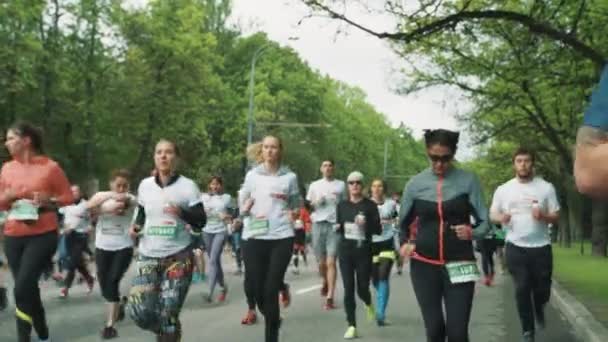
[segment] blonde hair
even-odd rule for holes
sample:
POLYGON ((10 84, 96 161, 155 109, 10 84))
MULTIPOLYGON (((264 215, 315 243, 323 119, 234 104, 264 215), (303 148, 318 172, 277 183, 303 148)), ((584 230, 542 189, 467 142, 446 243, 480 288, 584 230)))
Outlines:
POLYGON ((246 151, 246 155, 249 161, 254 162, 260 164, 264 162, 262 151, 263 141, 269 138, 275 139, 278 143, 279 147, 279 160, 282 160, 283 154, 284 149, 282 139, 276 136, 271 135, 267 135, 260 141, 252 144, 247 147, 246 151))

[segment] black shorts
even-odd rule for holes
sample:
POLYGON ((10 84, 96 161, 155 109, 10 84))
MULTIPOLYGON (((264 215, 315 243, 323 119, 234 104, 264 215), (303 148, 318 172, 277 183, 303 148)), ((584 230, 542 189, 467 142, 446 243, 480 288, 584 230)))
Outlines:
POLYGON ((306 233, 304 229, 296 229, 295 232, 294 240, 294 244, 304 246, 306 243, 306 233))
POLYGON ((383 252, 395 252, 395 247, 393 238, 388 240, 379 242, 375 242, 371 244, 372 256, 375 256, 374 257, 378 256, 383 252))

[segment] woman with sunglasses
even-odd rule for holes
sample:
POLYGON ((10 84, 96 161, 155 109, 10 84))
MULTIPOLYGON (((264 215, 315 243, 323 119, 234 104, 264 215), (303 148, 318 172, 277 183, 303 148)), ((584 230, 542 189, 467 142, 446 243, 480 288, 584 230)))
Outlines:
POLYGON ((381 233, 382 229, 377 204, 364 196, 363 191, 363 176, 360 172, 356 171, 350 174, 347 179, 348 187, 348 199, 340 202, 337 207, 337 213, 336 230, 340 236, 339 253, 339 265, 344 287, 344 304, 348 326, 344 339, 352 339, 357 338, 356 321, 355 313, 356 309, 355 294, 355 288, 360 299, 365 303, 369 320, 373 320, 375 316, 375 311, 372 303, 369 285, 372 266, 372 236, 381 233))
POLYGON ((431 167, 414 176, 406 186, 403 194, 400 212, 400 228, 405 239, 410 236, 409 231, 410 224, 418 217, 418 227, 415 240, 411 239, 402 245, 401 254, 411 256, 411 279, 418 303, 422 313, 428 342, 450 342, 469 342, 468 328, 474 294, 475 282, 480 278, 473 250, 472 239, 484 239, 489 229, 487 212, 478 178, 472 173, 453 166, 453 159, 457 149, 459 133, 441 129, 425 131, 424 137, 431 167), (473 217, 475 224, 470 223, 473 217))

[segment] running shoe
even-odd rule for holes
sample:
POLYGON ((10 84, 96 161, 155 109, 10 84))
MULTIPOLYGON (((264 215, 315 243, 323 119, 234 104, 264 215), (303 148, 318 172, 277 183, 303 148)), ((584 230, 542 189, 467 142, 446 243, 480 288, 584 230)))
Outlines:
POLYGON ((323 297, 326 297, 328 293, 328 286, 327 282, 324 282, 320 291, 320 295, 323 297))
POLYGON ((223 303, 226 299, 228 291, 228 289, 226 285, 224 285, 221 292, 218 297, 218 301, 221 303, 223 303))
POLYGON ((94 286, 95 278, 91 276, 86 282, 87 284, 87 294, 91 294, 93 291, 94 286))
POLYGON ((199 272, 194 272, 192 275, 192 283, 195 284, 199 283, 203 280, 201 280, 201 276, 199 272))
POLYGON ((541 329, 545 329, 546 325, 545 315, 544 310, 544 305, 540 305, 536 307, 535 308, 535 319, 537 324, 541 329))
POLYGON ((256 311, 250 310, 249 309, 245 316, 241 321, 241 324, 244 325, 252 325, 256 323, 257 321, 257 316, 255 312, 256 311))
POLYGON ((522 341, 525 342, 534 342, 535 340, 534 333, 532 332, 524 332, 523 334, 522 341))
POLYGON ((372 303, 371 305, 366 305, 366 309, 367 317, 368 321, 372 322, 375 319, 376 315, 375 309, 372 303))
POLYGON ((336 309, 336 307, 334 303, 333 298, 327 298, 324 305, 324 310, 328 310, 327 311, 331 310, 336 309))
POLYGON ((290 286, 287 284, 285 284, 285 289, 280 291, 279 294, 279 299, 283 306, 283 308, 288 308, 291 302, 290 286))
POLYGON ((344 335, 344 339, 354 339, 358 337, 356 327, 352 326, 349 326, 344 335))
POLYGON ((113 327, 108 327, 106 326, 101 330, 100 335, 103 340, 112 339, 118 337, 118 335, 116 329, 113 327))

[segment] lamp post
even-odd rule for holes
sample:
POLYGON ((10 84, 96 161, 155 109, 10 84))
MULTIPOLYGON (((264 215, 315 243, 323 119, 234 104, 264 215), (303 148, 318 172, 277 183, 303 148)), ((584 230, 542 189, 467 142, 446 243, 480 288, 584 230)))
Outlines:
POLYGON ((249 101, 248 120, 247 141, 247 145, 250 145, 252 143, 253 135, 253 129, 254 121, 253 123, 254 101, 254 88, 255 66, 258 59, 269 45, 270 44, 265 44, 258 48, 254 53, 251 62, 251 66, 249 88, 249 101))

